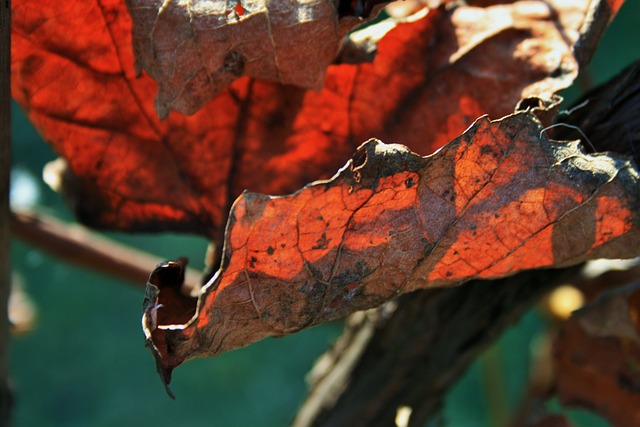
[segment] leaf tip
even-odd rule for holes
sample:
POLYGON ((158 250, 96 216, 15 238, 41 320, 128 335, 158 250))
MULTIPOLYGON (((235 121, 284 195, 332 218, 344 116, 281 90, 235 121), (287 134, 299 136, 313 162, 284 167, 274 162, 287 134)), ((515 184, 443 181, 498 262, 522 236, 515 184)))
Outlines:
POLYGON ((172 347, 167 340, 166 331, 161 325, 184 323, 191 318, 196 308, 196 298, 184 295, 180 291, 184 281, 185 269, 187 262, 187 258, 180 258, 175 261, 168 261, 158 264, 151 274, 148 280, 143 305, 143 313, 142 324, 145 337, 145 344, 155 359, 157 371, 169 396, 175 400, 175 396, 169 387, 172 370, 184 361, 181 356, 172 354, 172 347))

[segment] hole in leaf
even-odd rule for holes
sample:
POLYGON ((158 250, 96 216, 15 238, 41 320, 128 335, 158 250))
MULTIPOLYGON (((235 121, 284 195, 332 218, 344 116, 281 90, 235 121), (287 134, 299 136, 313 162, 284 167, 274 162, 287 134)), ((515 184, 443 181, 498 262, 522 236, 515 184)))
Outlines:
POLYGON ((362 167, 363 167, 367 160, 367 153, 364 147, 360 147, 352 157, 351 162, 352 160, 351 170, 354 171, 362 167))
POLYGON ((517 105, 515 110, 518 111, 526 111, 538 108, 542 108, 543 106, 539 99, 535 97, 529 97, 531 98, 526 98, 519 101, 517 105))
POLYGON ((182 289, 184 278, 184 272, 187 262, 187 258, 180 258, 175 261, 170 261, 159 264, 151 274, 149 279, 149 283, 157 287, 158 291, 156 304, 154 308, 158 325, 177 324, 185 323, 190 320, 196 310, 197 298, 186 295, 182 289))
POLYGON ((415 183, 414 179, 410 177, 411 178, 406 179, 405 184, 406 188, 412 188, 415 183))
POLYGON ((237 2, 233 10, 234 10, 236 14, 240 17, 244 16, 246 12, 244 8, 241 3, 242 2, 237 2))
POLYGON ((241 53, 237 51, 228 52, 224 59, 224 69, 228 72, 238 77, 244 73, 244 59, 241 53))

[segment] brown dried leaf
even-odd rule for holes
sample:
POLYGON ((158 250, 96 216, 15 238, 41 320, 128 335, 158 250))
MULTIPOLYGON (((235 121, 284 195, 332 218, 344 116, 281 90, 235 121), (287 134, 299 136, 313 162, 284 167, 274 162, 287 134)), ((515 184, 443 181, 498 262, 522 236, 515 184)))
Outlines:
POLYGON ((164 119, 173 108, 186 114, 193 114, 207 101, 213 98, 239 77, 246 76, 314 90, 321 90, 326 69, 335 59, 346 32, 361 21, 352 17, 339 20, 335 2, 328 0, 306 0, 293 2, 286 0, 272 0, 230 1, 224 0, 181 2, 138 0, 128 0, 127 5, 133 20, 133 39, 138 71, 144 69, 160 84, 155 106, 159 116, 164 119))
POLYGON ((640 426, 640 282, 636 283, 618 290, 610 291, 573 314, 570 320, 563 326, 555 344, 555 365, 557 373, 558 393, 564 404, 580 406, 600 413, 609 419, 615 426, 640 426))
POLYGON ((149 304, 144 316, 145 332, 163 378, 168 382, 172 369, 187 359, 216 355, 270 336, 280 336, 366 308, 373 307, 409 291, 427 287, 449 286, 469 280, 503 277, 525 269, 568 266, 596 257, 630 257, 640 253, 638 173, 630 161, 606 155, 587 156, 581 153, 576 142, 567 144, 540 139, 541 126, 531 113, 519 113, 494 122, 482 117, 465 133, 432 156, 421 157, 398 145, 387 145, 373 139, 362 146, 351 160, 330 181, 319 181, 290 196, 275 197, 246 192, 235 202, 228 222, 221 270, 203 289, 190 310, 173 311, 163 308, 171 301, 163 298, 163 289, 154 279, 162 269, 152 273, 151 288, 160 295, 149 304))

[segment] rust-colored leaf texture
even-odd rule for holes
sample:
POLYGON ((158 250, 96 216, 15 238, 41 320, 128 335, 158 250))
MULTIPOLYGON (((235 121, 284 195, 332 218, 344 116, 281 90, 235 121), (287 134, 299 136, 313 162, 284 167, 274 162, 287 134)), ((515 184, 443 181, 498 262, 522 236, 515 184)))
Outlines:
POLYGON ((190 358, 215 355, 269 336, 280 336, 363 309, 373 307, 406 292, 427 287, 455 285, 470 279, 502 277, 524 269, 571 265, 595 257, 623 258, 640 254, 638 171, 629 160, 606 155, 584 156, 576 143, 559 143, 540 138, 541 127, 531 112, 521 112, 493 122, 481 117, 468 131, 431 156, 421 157, 402 146, 371 140, 361 146, 353 158, 330 181, 319 181, 290 196, 276 197, 245 192, 235 203, 230 214, 221 269, 189 308, 185 303, 180 310, 164 310, 173 298, 160 298, 157 290, 180 288, 180 280, 167 280, 165 270, 180 272, 180 264, 161 265, 150 278, 151 293, 146 304, 145 329, 166 381, 173 367, 190 358))
POLYGON ((631 426, 640 425, 640 283, 636 282, 621 289, 610 291, 573 314, 571 318, 562 328, 555 344, 555 365, 558 381, 558 393, 563 403, 587 408, 598 412, 605 416, 616 426, 631 426))
POLYGON ((141 231, 179 231, 218 237, 224 227, 230 205, 244 189, 274 195, 292 193, 313 180, 330 178, 365 140, 375 137, 388 142, 400 142, 421 154, 429 154, 457 136, 484 113, 496 119, 510 113, 522 97, 534 96, 547 97, 570 85, 578 70, 571 48, 585 27, 587 2, 518 2, 498 6, 422 9, 402 21, 384 21, 393 27, 377 45, 376 57, 369 63, 331 65, 327 70, 323 88, 318 92, 261 80, 240 78, 190 118, 174 112, 160 122, 153 107, 158 85, 146 74, 138 76, 134 65, 130 19, 123 1, 70 1, 62 3, 13 1, 12 94, 53 148, 67 160, 74 179, 67 180, 72 205, 80 221, 93 227, 141 231))
MULTIPOLYGON (((548 141, 537 117, 529 109, 509 116, 520 99, 531 98, 520 106, 543 105, 574 80, 580 61, 572 54, 597 40, 599 24, 615 11, 608 2, 522 1, 491 6, 422 7, 408 17, 385 20, 383 38, 357 31, 350 36, 356 49, 327 68, 321 91, 246 77, 236 80, 190 117, 174 111, 160 121, 153 107, 157 86, 147 74, 138 75, 134 66, 130 18, 122 1, 69 2, 52 5, 15 0, 12 54, 12 92, 48 141, 68 162, 70 174, 67 183, 79 219, 92 226, 125 230, 182 231, 199 233, 224 244, 220 269, 194 299, 181 294, 183 260, 161 264, 149 278, 143 322, 147 340, 166 384, 174 368, 188 359, 219 354, 269 336, 279 336, 380 303, 418 288, 459 284, 469 279, 501 277, 524 269, 571 265, 594 257, 626 257, 638 254, 638 171, 623 156, 582 154, 577 144, 548 141), (371 137, 404 145, 385 144, 371 137)), ((204 100, 189 99, 189 106, 199 106, 204 100)), ((156 20, 157 7, 148 12, 156 20)))

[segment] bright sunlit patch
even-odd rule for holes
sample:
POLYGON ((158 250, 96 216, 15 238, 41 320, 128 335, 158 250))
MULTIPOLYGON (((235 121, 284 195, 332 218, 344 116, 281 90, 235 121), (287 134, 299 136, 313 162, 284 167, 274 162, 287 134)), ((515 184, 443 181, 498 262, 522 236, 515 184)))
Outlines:
POLYGON ((640 257, 629 259, 600 259, 588 261, 581 272, 585 279, 593 279, 609 271, 622 271, 630 269, 637 265, 640 265, 640 257))
POLYGON ((578 289, 569 285, 563 285, 554 290, 551 294, 548 301, 549 310, 553 315, 563 319, 569 318, 572 312, 583 306, 585 300, 583 293, 578 289))
POLYGON ((412 408, 408 406, 398 406, 397 411, 395 419, 395 423, 397 427, 404 427, 408 426, 409 420, 412 412, 412 408))
POLYGON ((40 196, 40 191, 37 180, 28 170, 18 167, 14 167, 11 172, 10 203, 13 208, 22 209, 30 208, 34 206, 38 203, 40 196))
POLYGON ((11 326, 11 332, 14 334, 24 334, 30 332, 35 328, 37 319, 37 310, 35 304, 29 294, 25 291, 22 279, 19 275, 14 273, 12 276, 12 285, 8 303, 8 315, 11 326))
POLYGON ((67 161, 61 157, 47 163, 44 167, 42 176, 43 180, 53 191, 58 192, 62 191, 63 179, 63 174, 67 167, 67 161))

